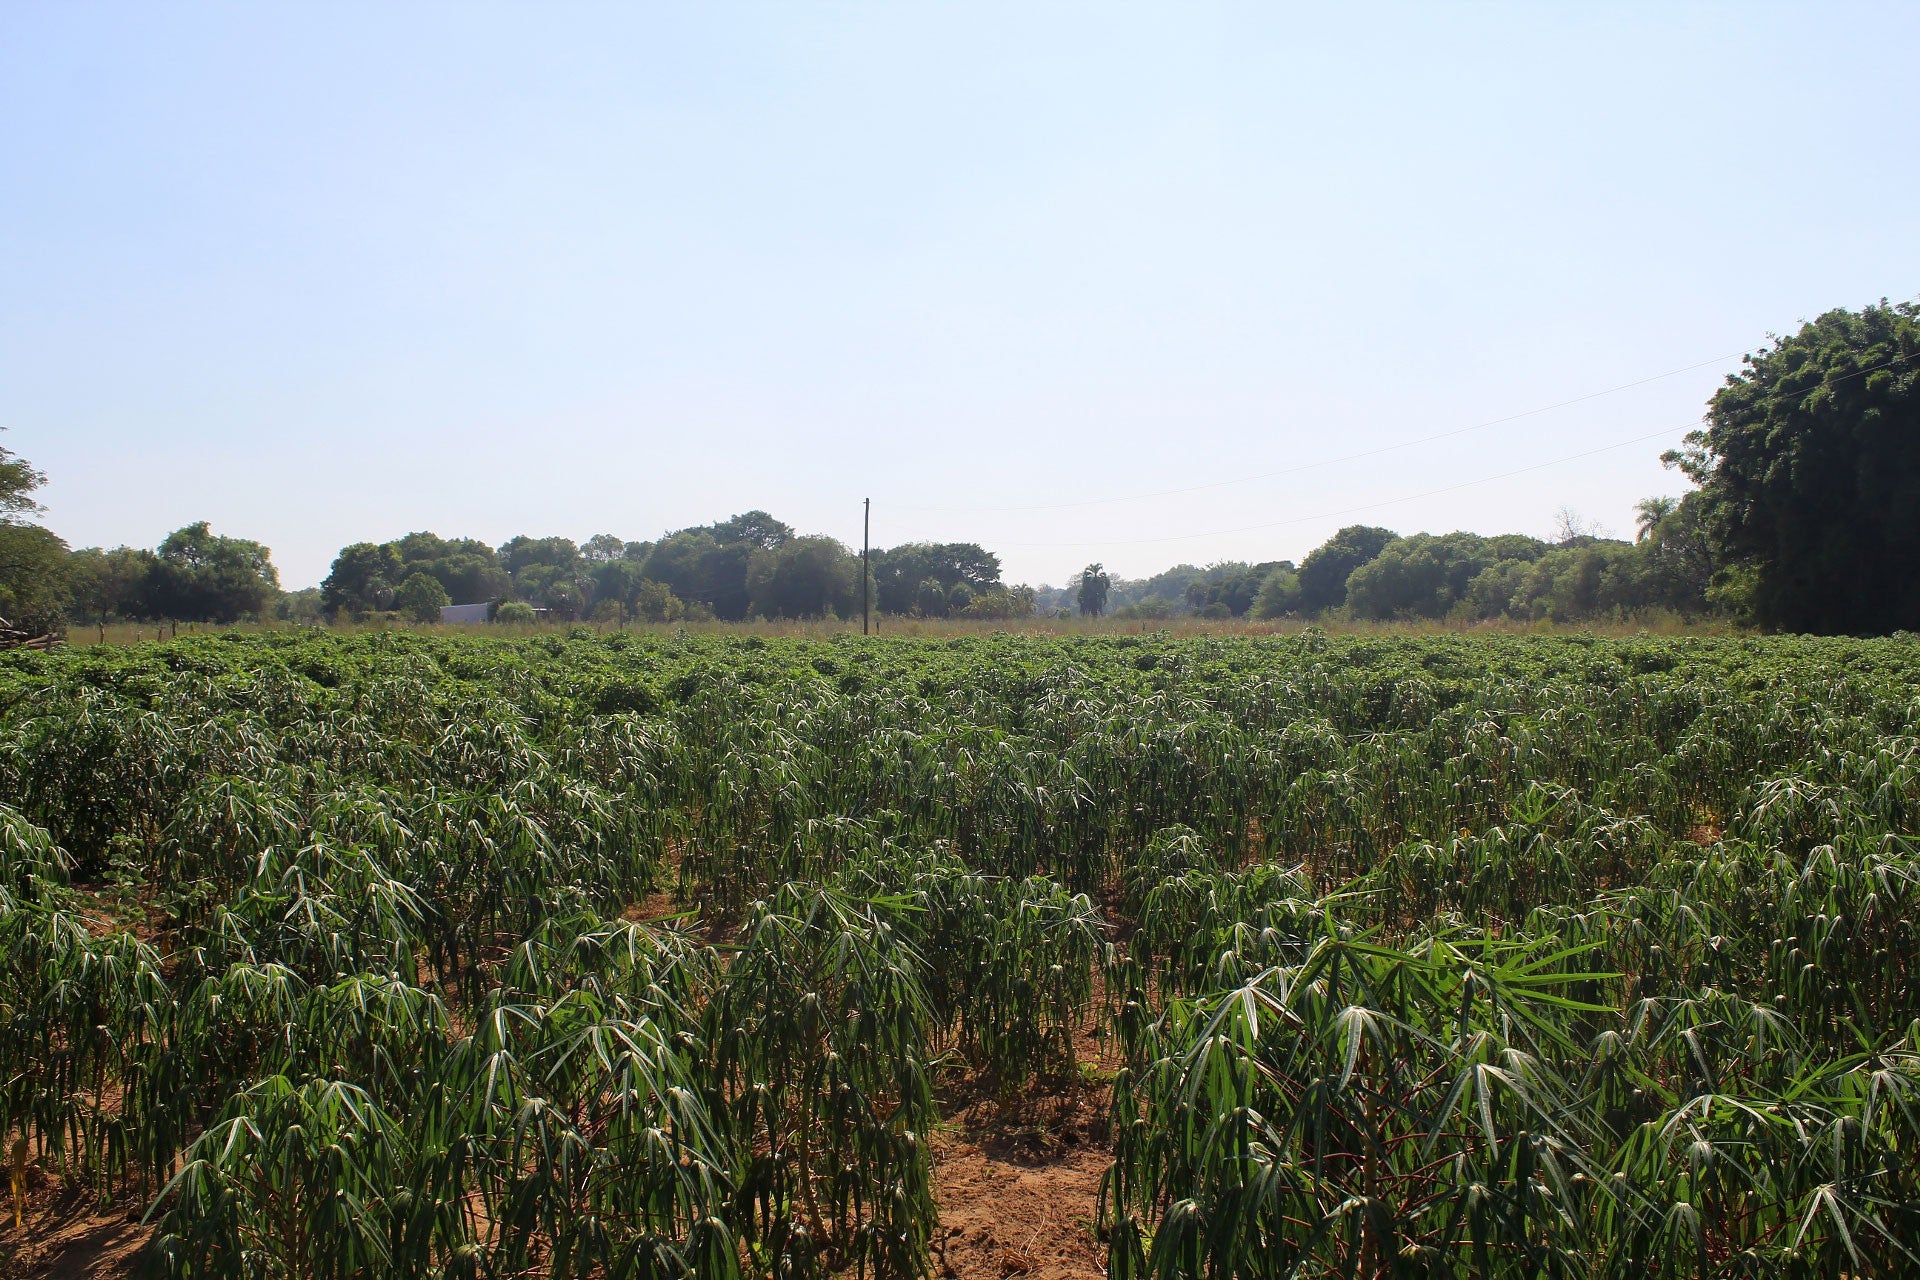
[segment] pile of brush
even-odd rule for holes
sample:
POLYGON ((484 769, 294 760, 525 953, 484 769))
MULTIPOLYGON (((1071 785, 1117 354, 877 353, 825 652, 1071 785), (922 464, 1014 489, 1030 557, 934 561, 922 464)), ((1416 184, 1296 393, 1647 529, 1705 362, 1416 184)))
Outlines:
POLYGON ((53 632, 39 633, 16 627, 7 619, 0 617, 0 650, 22 648, 46 650, 62 642, 53 632))

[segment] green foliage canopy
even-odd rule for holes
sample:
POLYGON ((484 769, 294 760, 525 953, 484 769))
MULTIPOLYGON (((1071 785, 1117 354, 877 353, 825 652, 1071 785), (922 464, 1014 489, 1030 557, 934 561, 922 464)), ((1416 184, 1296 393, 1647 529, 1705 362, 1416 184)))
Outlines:
POLYGON ((214 534, 205 520, 184 527, 169 535, 158 547, 152 590, 157 614, 180 620, 225 623, 263 615, 279 593, 278 574, 271 561, 269 549, 256 541, 214 534))
POLYGON ((1747 360, 1710 402, 1707 425, 1667 458, 1700 485, 1707 529, 1724 557, 1717 584, 1728 600, 1745 604, 1759 623, 1774 629, 1861 634, 1920 628, 1920 501, 1920 306, 1882 303, 1859 311, 1832 310, 1747 360))
POLYGON ((1356 525, 1342 528, 1305 558, 1298 571, 1300 612, 1311 615, 1346 603, 1348 576, 1379 555, 1399 535, 1388 529, 1356 525))
POLYGON ((438 622, 442 607, 452 603, 447 592, 438 579, 425 571, 415 571, 402 584, 395 596, 394 603, 403 616, 417 623, 438 622))

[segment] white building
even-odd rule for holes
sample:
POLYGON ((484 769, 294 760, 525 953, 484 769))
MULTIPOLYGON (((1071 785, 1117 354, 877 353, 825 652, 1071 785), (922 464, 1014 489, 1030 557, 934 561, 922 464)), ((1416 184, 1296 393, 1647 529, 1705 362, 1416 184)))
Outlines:
POLYGON ((475 604, 441 606, 440 618, 441 624, 463 624, 484 623, 489 621, 492 606, 488 601, 475 604))

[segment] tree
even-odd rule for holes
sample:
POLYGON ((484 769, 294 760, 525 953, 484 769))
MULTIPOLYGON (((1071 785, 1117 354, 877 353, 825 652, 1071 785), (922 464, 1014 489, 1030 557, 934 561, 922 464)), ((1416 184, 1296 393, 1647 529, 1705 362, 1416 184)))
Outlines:
POLYGON ((916 591, 912 612, 922 617, 942 617, 946 615, 948 604, 947 594, 937 578, 929 576, 921 581, 916 591))
POLYGON ((795 536, 793 528, 764 511, 756 509, 748 512, 737 514, 725 521, 717 522, 706 529, 719 544, 742 543, 754 548, 766 550, 774 549, 795 536))
POLYGON ((46 476, 17 455, 0 446, 0 524, 19 523, 20 517, 37 514, 43 509, 31 495, 45 483, 46 476))
POLYGON ((1101 563, 1087 565, 1079 577, 1076 594, 1076 602, 1080 613, 1086 616, 1097 618, 1104 614, 1111 585, 1111 579, 1101 563))
POLYGON ((1269 572, 1261 584, 1251 611, 1255 618, 1272 619, 1299 612, 1301 596, 1299 574, 1289 562, 1282 562, 1269 572))
POLYGON ((627 541, 611 534, 601 533, 590 537, 581 547, 581 553, 587 560, 597 563, 604 563, 622 559, 626 554, 627 541))
POLYGON ((973 595, 963 609, 954 611, 968 618, 1001 620, 1031 617, 1035 610, 1035 593, 1032 587, 1021 585, 1010 588, 999 586, 992 587, 973 595))
POLYGON ((597 564, 592 573, 592 592, 595 603, 594 612, 597 618, 601 603, 614 602, 620 605, 625 614, 631 614, 633 599, 641 584, 645 582, 644 567, 641 563, 622 558, 597 564))
POLYGON ((534 538, 524 535, 518 535, 499 548, 499 558, 507 572, 518 575, 525 568, 536 565, 567 568, 575 567, 581 558, 578 546, 570 539, 557 536, 534 538))
POLYGON ((1757 623, 1772 629, 1865 634, 1920 627, 1920 527, 1920 306, 1882 303, 1856 312, 1833 310, 1751 356, 1710 401, 1706 426, 1664 457, 1699 485, 1705 525, 1720 560, 1714 588, 1720 600, 1747 606, 1757 623))
POLYGON ((0 447, 0 616, 16 627, 35 632, 55 630, 68 603, 69 567, 66 543, 46 529, 23 522, 23 517, 43 510, 32 495, 45 481, 44 475, 12 452, 0 447))
POLYGON ((1705 518, 1706 502, 1701 491, 1690 492, 1677 501, 1670 498, 1649 499, 1640 504, 1640 546, 1649 562, 1649 601, 1686 614, 1695 614, 1708 610, 1719 562, 1705 518))
POLYGON ((1303 561, 1298 572, 1299 584, 1298 610, 1303 614, 1312 615, 1346 603, 1348 577, 1357 569, 1374 559, 1399 536, 1389 529, 1356 525, 1342 528, 1303 561))
POLYGON ((555 536, 534 538, 520 534, 499 548, 499 562, 511 576, 511 593, 520 600, 535 603, 557 619, 571 621, 587 614, 593 587, 592 566, 572 539, 555 536))
POLYGON ((748 580, 749 563, 756 550, 769 550, 745 539, 721 543, 709 529, 694 529, 671 534, 654 545, 646 558, 644 573, 647 579, 667 584, 674 594, 691 606, 703 606, 713 616, 730 622, 746 617, 750 607, 748 580))
POLYGON ((1488 568, 1505 561, 1533 562, 1548 550, 1546 544, 1519 534, 1488 538, 1462 531, 1444 535, 1417 534, 1392 541, 1374 558, 1354 570, 1348 578, 1346 606, 1355 618, 1386 619, 1398 617, 1445 618, 1470 592, 1472 583, 1488 568))
POLYGON ((706 569, 707 563, 720 546, 710 533, 682 531, 663 538, 653 545, 644 564, 643 578, 665 584, 679 599, 710 601, 706 569))
POLYGON ((628 605, 631 615, 638 620, 658 623, 678 620, 685 615, 684 604, 665 584, 643 579, 636 588, 628 605))
POLYGON ((174 531, 159 545, 153 582, 155 603, 161 616, 182 620, 230 623, 245 617, 262 615, 279 593, 278 576, 268 548, 255 541, 212 534, 208 521, 201 521, 174 531))
POLYGON ((521 601, 514 600, 501 603, 493 613, 492 622, 508 625, 529 625, 537 621, 538 616, 533 606, 521 601))
POLYGON ((384 610, 389 607, 401 576, 402 562, 395 545, 361 542, 342 548, 321 585, 322 608, 331 617, 344 613, 351 617, 384 610))
POLYGON ((539 564, 528 566, 515 576, 514 589, 518 597, 548 611, 556 620, 571 621, 583 616, 588 609, 591 580, 580 571, 560 566, 539 564))
POLYGON ((1155 598, 1166 602, 1172 611, 1176 602, 1184 601, 1189 588, 1194 582, 1203 578, 1206 571, 1192 564, 1181 563, 1148 578, 1130 583, 1115 583, 1110 604, 1126 602, 1138 603, 1155 598))
POLYGON ((761 616, 795 618, 843 615, 858 607, 858 560, 837 540, 820 535, 787 538, 774 547, 754 550, 747 579, 753 613, 761 616))
POLYGON ((150 588, 158 558, 151 552, 122 546, 109 550, 89 548, 74 552, 69 563, 69 589, 73 614, 95 624, 104 638, 104 627, 111 620, 150 617, 150 588))
POLYGON ((999 558, 975 543, 906 543, 875 552, 872 566, 876 605, 884 613, 905 614, 919 609, 924 614, 928 612, 922 605, 923 584, 931 579, 945 595, 964 585, 972 595, 1000 586, 999 558))
POLYGON ((35 525, 0 520, 0 615, 15 627, 36 633, 56 630, 68 603, 68 552, 66 544, 50 531, 35 525))
POLYGON ((320 588, 308 587, 289 592, 283 592, 274 606, 274 617, 284 621, 306 625, 316 624, 325 617, 320 588))
POLYGON ((1680 502, 1672 497, 1661 496, 1642 499, 1636 506, 1636 542, 1647 542, 1660 524, 1673 515, 1678 508, 1680 502))
POLYGON ((1243 562, 1220 562, 1210 566, 1188 582, 1183 594, 1188 610, 1211 617, 1245 615, 1253 605, 1264 581, 1271 571, 1283 565, 1291 571, 1293 565, 1285 562, 1270 562, 1254 565, 1243 562))
POLYGON ((415 571, 426 572, 438 580, 453 602, 468 604, 494 601, 509 594, 512 584, 494 548, 481 540, 470 538, 443 538, 429 532, 414 532, 388 544, 398 555, 400 563, 391 580, 398 583, 415 571))
POLYGON ((1582 545, 1610 536, 1607 528, 1598 521, 1583 515, 1569 505, 1563 504, 1555 514, 1551 541, 1561 547, 1582 545))
POLYGON ((438 579, 425 571, 416 571, 406 578, 395 595, 393 603, 403 616, 414 622, 427 623, 439 621, 441 608, 452 603, 448 593, 438 579))

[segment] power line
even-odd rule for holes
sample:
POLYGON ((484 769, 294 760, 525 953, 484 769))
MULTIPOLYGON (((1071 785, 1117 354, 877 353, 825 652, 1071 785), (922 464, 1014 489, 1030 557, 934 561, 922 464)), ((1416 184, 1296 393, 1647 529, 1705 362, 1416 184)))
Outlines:
MULTIPOLYGON (((1050 503, 998 506, 901 506, 897 511, 937 514, 1004 514, 1072 509, 1182 495, 1286 476, 1325 467, 1367 459, 1460 436, 1563 409, 1731 360, 1749 353, 1743 350, 1701 361, 1536 408, 1366 450, 1277 469, 1185 486, 1125 495, 1050 503)), ((1902 302, 1920 300, 1906 297, 1902 302)))
MULTIPOLYGON (((1122 539, 1099 539, 1063 542, 1005 543, 1001 545, 1026 549, 1064 548, 1094 546, 1133 546, 1192 540, 1257 531, 1328 520, 1443 495, 1561 465, 1694 428, 1698 424, 1690 423, 1683 427, 1671 427, 1523 467, 1399 497, 1318 514, 1228 528, 1150 538, 1122 539)), ((1825 387, 1887 368, 1920 355, 1920 349, 1820 382, 1825 387)))
POLYGON ((1040 504, 981 507, 907 506, 898 509, 911 512, 967 514, 1015 513, 1070 509, 1180 495, 1286 476, 1324 467, 1366 459, 1483 430, 1562 409, 1737 358, 1746 352, 1736 352, 1514 414, 1362 451, 1266 471, 1187 486, 1116 496, 1040 504))
POLYGON ((1227 528, 1150 538, 1124 539, 1099 539, 1069 542, 1005 543, 1000 545, 1029 549, 1092 546, 1131 546, 1190 540, 1277 528, 1338 518, 1450 493, 1608 452, 1692 428, 1691 424, 1682 428, 1671 427, 1633 438, 1509 471, 1403 496, 1312 515, 1227 528))

